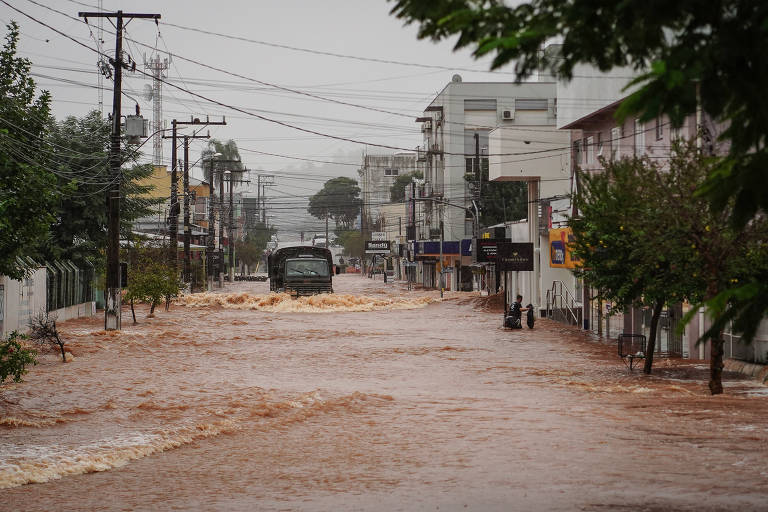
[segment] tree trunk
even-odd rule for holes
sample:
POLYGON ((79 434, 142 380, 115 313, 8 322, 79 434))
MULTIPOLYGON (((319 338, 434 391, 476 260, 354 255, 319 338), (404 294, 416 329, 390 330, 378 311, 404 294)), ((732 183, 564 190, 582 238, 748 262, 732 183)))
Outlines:
POLYGON ((718 332, 716 336, 711 339, 710 377, 709 387, 712 395, 723 394, 722 376, 722 372, 724 365, 723 361, 724 349, 724 342, 722 332, 718 332))
POLYGON ((61 340, 59 336, 56 328, 54 323, 54 329, 53 334, 55 338, 55 340, 59 347, 61 352, 63 362, 67 363, 66 362, 66 357, 64 344, 62 340, 61 340))
MULTIPOLYGON (((712 395, 723 394, 722 377, 724 346, 722 331, 719 331, 710 341, 711 352, 710 363, 710 378, 709 387, 712 395)), ((717 287, 713 282, 708 287, 707 299, 709 299, 717 294, 717 287)), ((713 318, 714 322, 718 318, 713 318)))
POLYGON ((652 370, 653 360, 655 349, 658 323, 664 304, 664 300, 658 300, 654 306, 651 319, 650 332, 645 355, 644 369, 644 373, 650 374, 652 370))
POLYGON ((136 318, 134 307, 134 300, 135 299, 131 298, 130 304, 132 316, 133 318, 133 323, 135 324, 137 323, 136 318))

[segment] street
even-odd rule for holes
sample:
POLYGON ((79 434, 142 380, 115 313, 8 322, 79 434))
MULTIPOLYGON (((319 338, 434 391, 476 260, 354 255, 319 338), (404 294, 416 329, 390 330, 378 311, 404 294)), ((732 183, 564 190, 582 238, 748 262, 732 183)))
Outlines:
POLYGON ((706 385, 706 362, 658 359, 653 376, 629 372, 617 356, 614 343, 547 320, 539 320, 534 330, 502 330, 500 313, 482 296, 447 291, 441 303, 438 290, 406 290, 405 283, 386 284, 354 274, 334 278, 335 295, 293 299, 268 294, 267 282, 237 282, 221 294, 197 294, 148 319, 146 306, 137 307, 138 324, 132 325, 130 309, 124 305, 121 331, 103 331, 103 316, 68 321, 58 326, 76 359, 64 365, 52 351, 20 383, 4 386, 0 399, 0 497, 4 510, 445 510, 710 510, 759 511, 768 504, 768 393, 765 388, 734 374, 725 374, 725 394, 711 397, 706 385))

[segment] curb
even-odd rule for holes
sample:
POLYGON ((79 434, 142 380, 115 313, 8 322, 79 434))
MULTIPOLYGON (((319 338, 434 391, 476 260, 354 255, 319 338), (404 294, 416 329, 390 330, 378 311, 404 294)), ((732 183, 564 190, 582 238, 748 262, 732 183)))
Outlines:
POLYGON ((724 369, 730 371, 737 372, 751 377, 763 384, 768 385, 768 365, 756 364, 734 359, 724 359, 724 369))

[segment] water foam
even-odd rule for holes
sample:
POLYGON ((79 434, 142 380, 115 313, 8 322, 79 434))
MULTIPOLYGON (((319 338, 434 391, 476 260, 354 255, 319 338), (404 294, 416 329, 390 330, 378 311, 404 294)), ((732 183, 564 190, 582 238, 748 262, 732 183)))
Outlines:
POLYGON ((313 313, 330 312, 363 312, 385 310, 417 309, 439 300, 433 297, 425 296, 411 298, 395 297, 384 297, 384 298, 343 294, 324 294, 294 298, 285 293, 272 293, 264 295, 256 295, 245 292, 225 294, 205 293, 184 295, 177 299, 176 303, 183 306, 203 307, 208 306, 219 306, 229 309, 256 310, 268 312, 309 312, 313 313))
POLYGON ((3 447, 3 457, 0 463, 0 489, 20 486, 31 483, 42 483, 68 476, 108 470, 125 465, 130 461, 165 451, 234 429, 234 422, 227 420, 213 423, 200 423, 195 425, 150 433, 135 432, 97 441, 93 443, 75 448, 65 448, 59 445, 43 445, 31 446, 22 444, 3 447))

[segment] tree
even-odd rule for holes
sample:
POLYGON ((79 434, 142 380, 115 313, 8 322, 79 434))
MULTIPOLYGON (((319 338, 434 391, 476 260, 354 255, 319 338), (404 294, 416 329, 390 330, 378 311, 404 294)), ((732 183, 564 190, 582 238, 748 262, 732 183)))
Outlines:
POLYGON ((241 161, 241 157, 236 142, 231 139, 225 142, 215 139, 210 139, 208 143, 201 153, 201 158, 204 162, 204 170, 207 179, 210 179, 211 165, 210 158, 217 153, 221 155, 214 158, 216 160, 213 179, 214 189, 218 191, 220 186, 220 181, 225 171, 230 171, 233 183, 241 181, 245 168, 241 161))
POLYGON ((55 316, 51 316, 46 312, 40 312, 31 318, 29 323, 30 329, 30 339, 42 345, 48 345, 60 350, 62 361, 67 363, 65 347, 65 343, 61 338, 57 329, 55 316))
POLYGON ((349 256, 357 256, 362 254, 364 244, 360 231, 356 230, 336 230, 335 232, 338 242, 344 249, 342 254, 349 256))
POLYGON ((182 285, 177 272, 167 257, 168 251, 167 247, 149 247, 139 243, 128 251, 129 267, 129 276, 126 294, 126 299, 130 302, 134 323, 136 322, 134 307, 134 301, 150 303, 150 311, 148 317, 153 317, 156 306, 165 300, 167 309, 171 298, 179 295, 182 285))
POLYGON ((398 175, 394 182, 390 188, 390 198, 391 202, 396 203, 405 201, 405 188, 415 179, 422 179, 424 174, 420 171, 414 171, 412 172, 398 175))
POLYGON ((319 192, 310 197, 309 202, 308 213, 316 218, 323 219, 329 218, 334 220, 337 226, 348 229, 360 213, 361 201, 359 197, 360 189, 356 180, 345 177, 337 177, 327 181, 319 192))
POLYGON ((27 366, 37 364, 35 351, 25 348, 19 341, 27 338, 26 336, 14 331, 10 333, 7 339, 0 339, 0 384, 10 377, 15 382, 20 382, 23 375, 27 373, 27 366))
POLYGON ((237 256, 241 262, 250 267, 258 263, 261 259, 263 255, 271 236, 278 232, 275 228, 266 226, 264 223, 259 222, 255 226, 248 228, 245 236, 242 241, 237 241, 235 246, 237 256))
MULTIPOLYGON (((636 88, 620 106, 619 117, 636 115, 644 122, 666 113, 676 127, 699 106, 710 115, 728 126, 720 138, 731 142, 728 154, 709 167, 710 173, 697 190, 709 198, 715 212, 731 204, 729 221, 738 228, 746 226, 758 212, 768 210, 768 107, 764 100, 768 74, 754 72, 745 80, 745 70, 763 70, 765 49, 768 45, 768 4, 762 0, 740 0, 669 2, 650 9, 647 2, 636 0, 617 2, 534 0, 513 5, 502 0, 394 0, 393 14, 406 22, 419 24, 418 37, 439 40, 457 36, 455 48, 473 47, 474 57, 493 55, 493 70, 514 61, 518 81, 526 78, 538 69, 548 69, 560 78, 571 79, 576 64, 588 63, 603 71, 626 65, 642 73, 633 84, 636 88), (562 40, 561 50, 556 54, 539 51, 545 43, 554 39, 562 40)), ((744 338, 751 339, 761 319, 768 311, 768 287, 764 280, 745 283, 731 289, 721 300, 707 302, 719 316, 728 313, 743 330, 744 338)))
POLYGON ((614 162, 602 161, 606 172, 593 175, 584 175, 573 201, 580 214, 568 221, 574 232, 573 252, 582 263, 576 274, 597 291, 596 298, 615 302, 615 310, 625 311, 633 307, 650 306, 652 310, 650 333, 646 348, 645 373, 651 373, 659 320, 664 304, 671 302, 679 302, 694 295, 701 286, 691 275, 691 264, 685 242, 679 244, 682 234, 665 218, 659 218, 659 213, 664 211, 663 196, 658 190, 665 185, 658 180, 660 169, 648 159, 633 158, 614 162))
MULTIPOLYGON (((107 241, 107 214, 104 201, 106 184, 112 179, 108 161, 108 156, 111 125, 98 111, 92 111, 82 118, 70 117, 58 122, 52 122, 46 140, 49 167, 57 169, 57 187, 62 190, 53 209, 55 220, 51 225, 49 237, 39 248, 39 254, 45 259, 69 259, 78 262, 86 260, 99 266, 107 241)), ((135 164, 140 155, 133 146, 128 145, 123 141, 121 155, 124 163, 121 172, 121 236, 128 237, 132 224, 137 218, 152 214, 152 206, 162 199, 153 200, 145 197, 152 187, 137 184, 140 180, 152 174, 152 166, 135 164)))
MULTIPOLYGON (((480 198, 478 202, 478 207, 480 215, 479 224, 483 226, 491 226, 511 220, 517 220, 525 218, 528 212, 527 197, 527 185, 524 181, 504 182, 489 182, 489 163, 487 159, 481 159, 482 183, 480 190, 480 198)), ((476 173, 466 173, 464 177, 471 187, 477 186, 476 173)))
POLYGON ((19 280, 24 274, 24 267, 17 264, 17 257, 34 255, 35 247, 46 238, 48 227, 53 218, 51 210, 58 194, 53 171, 45 166, 41 154, 49 118, 50 95, 45 91, 35 98, 35 83, 30 76, 30 60, 16 57, 19 29, 14 21, 7 26, 6 41, 0 53, 0 184, 0 269, 0 273, 19 280))
MULTIPOLYGON (((712 211, 707 200, 695 193, 716 162, 700 154, 693 143, 676 145, 667 170, 647 159, 634 159, 603 163, 606 173, 583 177, 579 192, 574 199, 580 215, 570 221, 575 236, 574 252, 583 262, 578 274, 597 289, 600 297, 617 301, 619 309, 634 305, 652 305, 653 311, 648 351, 652 359, 659 313, 665 303, 687 300, 695 304, 702 300, 712 301, 735 283, 753 281, 768 268, 768 220, 759 217, 740 230, 728 224, 733 204, 719 211, 712 211)), ((723 324, 719 310, 712 310, 713 326, 706 334, 711 340, 710 389, 713 394, 722 393, 723 324)), ((649 373, 653 361, 647 359, 645 369, 649 373)), ((699 310, 694 306, 688 320, 699 310)))

